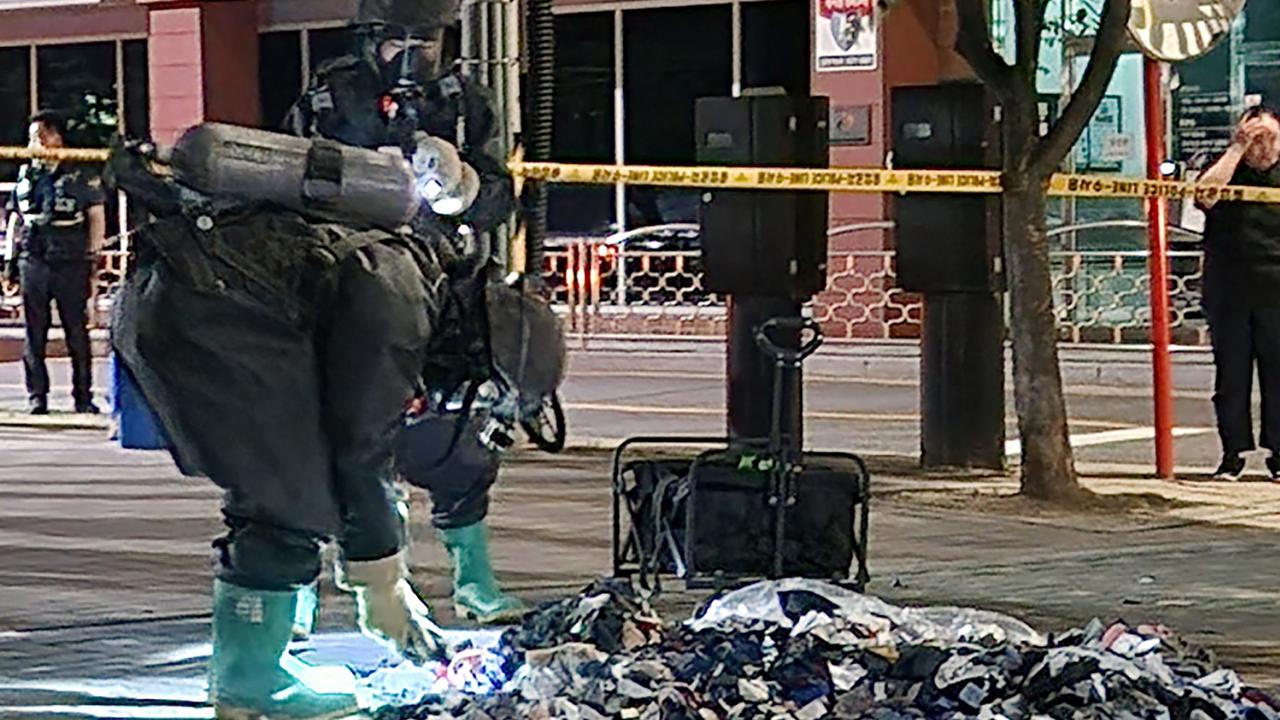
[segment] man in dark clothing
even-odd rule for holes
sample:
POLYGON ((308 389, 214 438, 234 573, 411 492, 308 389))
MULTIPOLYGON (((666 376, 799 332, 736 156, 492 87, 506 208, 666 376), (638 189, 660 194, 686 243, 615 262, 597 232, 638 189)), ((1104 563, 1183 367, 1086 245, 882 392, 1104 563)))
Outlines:
MULTIPOLYGON (((99 413, 92 399, 92 363, 87 314, 94 260, 103 245, 105 230, 104 196, 99 179, 62 163, 38 160, 23 166, 8 204, 9 272, 19 271, 26 325, 26 336, 23 356, 30 413, 38 415, 48 414, 49 378, 45 360, 48 333, 51 325, 51 305, 56 302, 72 365, 73 402, 76 413, 99 413)), ((29 147, 55 149, 64 147, 64 128, 60 117, 44 111, 32 117, 29 129, 29 147)))
MULTIPOLYGON (((1214 402, 1224 459, 1214 477, 1234 481, 1243 474, 1245 463, 1242 453, 1255 449, 1251 412, 1252 379, 1256 362, 1262 390, 1261 445, 1272 453, 1265 462, 1271 478, 1280 481, 1280 205, 1204 199, 1196 201, 1206 213, 1203 307, 1210 327, 1216 370, 1214 402)), ((1280 187, 1280 119, 1273 110, 1254 108, 1243 117, 1229 150, 1198 179, 1201 184, 1280 187)))
MULTIPOLYGON (((498 121, 489 92, 449 69, 446 30, 458 20, 458 0, 361 0, 353 29, 359 53, 335 59, 317 70, 317 79, 294 106, 287 121, 290 132, 307 137, 319 136, 350 145, 401 152, 420 170, 435 163, 442 168, 440 175, 461 177, 436 190, 434 222, 444 237, 454 239, 462 256, 487 257, 474 243, 509 219, 514 207, 512 184, 498 145, 498 121), (448 207, 461 197, 475 198, 464 212, 448 207)), ((448 462, 420 471, 413 484, 427 487, 433 504, 432 520, 454 565, 454 599, 457 615, 486 624, 508 621, 523 615, 523 605, 500 590, 491 566, 486 521, 490 488, 499 474, 496 456, 477 451, 469 456, 489 459, 483 463, 448 462)), ((433 445, 447 445, 455 433, 453 420, 420 425, 414 435, 433 445)), ((455 395, 471 378, 436 376, 427 391, 455 395)), ((424 183, 419 189, 429 197, 433 189, 424 183)), ((415 468, 401 468, 411 475, 415 468)))
POLYGON ((321 547, 332 538, 341 547, 337 583, 355 596, 359 629, 410 658, 422 660, 441 652, 438 630, 412 585, 393 492, 395 442, 431 347, 447 324, 466 316, 429 238, 321 222, 275 207, 197 199, 166 175, 148 173, 128 151, 118 150, 108 166, 112 179, 157 218, 136 234, 137 263, 113 306, 112 343, 172 442, 171 452, 183 475, 207 477, 224 490, 222 512, 228 532, 214 543, 213 648, 209 663, 209 695, 217 718, 341 718, 358 710, 353 678, 341 668, 312 668, 286 652, 299 611, 300 591, 314 583, 321 572, 321 547))
MULTIPOLYGON (((181 157, 203 150, 178 144, 171 174, 151 173, 142 154, 115 151, 108 171, 158 219, 138 233, 136 266, 114 306, 113 344, 171 439, 174 458, 184 474, 208 477, 225 490, 223 513, 229 532, 217 542, 209 696, 219 717, 330 718, 356 709, 351 675, 321 677, 286 651, 307 592, 321 573, 321 546, 333 539, 340 548, 336 583, 355 595, 360 629, 416 659, 441 652, 440 634, 410 582, 405 535, 394 485, 407 408, 428 388, 477 381, 491 372, 486 276, 489 258, 476 239, 512 211, 511 179, 489 149, 494 113, 463 88, 449 107, 466 109, 462 118, 420 101, 417 84, 394 82, 389 92, 376 58, 370 54, 331 65, 295 115, 301 130, 372 148, 391 145, 412 159, 423 203, 408 226, 370 227, 328 222, 343 191, 370 179, 344 164, 349 150, 326 140, 311 142, 301 194, 305 207, 273 205, 199 194, 197 185, 182 186, 181 157), (438 138, 464 124, 462 152, 438 138)), ((468 490, 446 493, 430 484, 438 509, 447 496, 461 524, 449 548, 457 566, 454 582, 475 590, 467 599, 506 602, 493 586, 482 529, 489 477, 480 474, 468 490)), ((425 60, 423 36, 455 18, 458 6, 449 0, 405 0, 404 6, 428 12, 425 29, 398 27, 373 50, 391 49, 402 70, 425 60)), ((264 161, 268 172, 286 153, 264 161)), ((222 159, 244 164, 244 153, 222 159)), ((381 167, 366 157, 362 168, 381 167)))

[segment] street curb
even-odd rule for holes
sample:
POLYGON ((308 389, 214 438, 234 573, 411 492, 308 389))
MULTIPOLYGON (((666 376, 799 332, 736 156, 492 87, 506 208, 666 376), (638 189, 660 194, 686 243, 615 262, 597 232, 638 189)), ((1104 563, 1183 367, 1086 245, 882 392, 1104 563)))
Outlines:
POLYGON ((0 428, 19 428, 56 431, 67 430, 101 430, 105 431, 110 429, 110 417, 103 415, 79 415, 55 412, 42 416, 34 416, 23 412, 10 410, 0 410, 0 428))
MULTIPOLYGON (((870 340, 834 340, 826 343, 806 364, 807 371, 819 374, 835 374, 868 380, 918 378, 920 370, 920 347, 918 341, 870 340)), ((1059 356, 1063 382, 1069 386, 1094 386, 1150 389, 1152 382, 1151 346, 1059 345, 1059 356)), ((646 355, 671 358, 724 358, 725 342, 717 338, 664 338, 658 337, 626 338, 620 337, 591 338, 586 346, 576 346, 570 341, 570 353, 578 355, 646 355)), ((1212 387, 1214 368, 1211 350, 1207 347, 1179 346, 1172 348, 1173 388, 1180 391, 1206 392, 1212 387)), ((1012 353, 1006 346, 1006 386, 1012 388, 1012 353)))

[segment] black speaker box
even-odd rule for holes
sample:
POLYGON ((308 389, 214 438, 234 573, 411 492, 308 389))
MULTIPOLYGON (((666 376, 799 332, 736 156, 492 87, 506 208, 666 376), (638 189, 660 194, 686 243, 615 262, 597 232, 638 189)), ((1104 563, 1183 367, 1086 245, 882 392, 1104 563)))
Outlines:
MULTIPOLYGON (((894 198, 897 285, 904 290, 930 293, 951 292, 991 293, 1003 289, 1001 259, 1001 204, 998 195, 977 195, 910 193, 894 198)), ((893 157, 895 169, 1000 169, 999 110, 989 92, 981 84, 965 82, 930 86, 895 88, 892 94, 893 157)))
MULTIPOLYGON (((826 288, 828 197, 826 192, 748 191, 708 189, 701 200, 700 215, 705 288, 714 292, 782 297, 802 301, 826 288)), ((778 95, 699 99, 696 106, 697 158, 701 164, 779 167, 828 167, 828 99, 820 97, 778 95)))

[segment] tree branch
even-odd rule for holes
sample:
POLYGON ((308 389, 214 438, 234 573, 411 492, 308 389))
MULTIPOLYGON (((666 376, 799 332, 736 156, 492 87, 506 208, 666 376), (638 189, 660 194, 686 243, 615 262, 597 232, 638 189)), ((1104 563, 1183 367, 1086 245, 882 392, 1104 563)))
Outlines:
POLYGON ((955 0, 958 24, 955 49, 969 64, 981 80, 999 96, 1006 97, 1012 88, 1012 69, 995 51, 992 44, 990 26, 987 11, 987 0, 955 0))
POLYGON ((1039 0, 1014 0, 1015 30, 1017 48, 1014 72, 1019 82, 1024 85, 1031 85, 1033 95, 1039 64, 1041 39, 1044 22, 1044 13, 1039 0))
POLYGON ((1107 89, 1125 45, 1126 26, 1130 15, 1131 0, 1107 0, 1101 15, 1101 23, 1095 38, 1088 65, 1081 82, 1071 95, 1071 99, 1050 131, 1037 145, 1031 159, 1030 167, 1041 176, 1047 176, 1055 171, 1070 151, 1092 117, 1107 89))

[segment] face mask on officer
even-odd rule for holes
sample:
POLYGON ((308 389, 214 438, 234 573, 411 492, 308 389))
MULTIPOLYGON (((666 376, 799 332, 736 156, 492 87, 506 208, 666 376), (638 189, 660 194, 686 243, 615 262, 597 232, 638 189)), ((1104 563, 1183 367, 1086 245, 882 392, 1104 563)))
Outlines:
POLYGON ((401 84, 425 84, 434 81, 442 75, 443 57, 443 30, 418 31, 411 35, 385 37, 378 45, 378 62, 382 72, 384 81, 389 88, 401 84))

